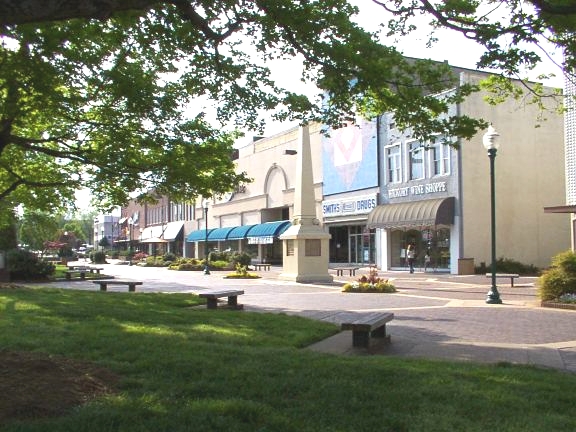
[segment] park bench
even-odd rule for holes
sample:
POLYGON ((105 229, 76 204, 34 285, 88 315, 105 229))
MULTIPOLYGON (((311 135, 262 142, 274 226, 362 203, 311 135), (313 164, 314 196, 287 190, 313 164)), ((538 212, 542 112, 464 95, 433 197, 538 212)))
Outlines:
POLYGON ((102 279, 93 281, 94 284, 98 284, 100 287, 100 291, 107 291, 107 285, 127 285, 129 292, 136 292, 136 285, 141 285, 144 283, 139 281, 117 280, 118 279, 110 280, 103 280, 102 279))
MULTIPOLYGON (((511 287, 514 287, 514 279, 519 278, 519 274, 498 273, 494 276, 496 276, 496 278, 509 278, 511 287)), ((486 277, 489 278, 493 277, 492 276, 492 274, 490 273, 486 273, 486 277)))
POLYGON ((71 280, 73 276, 77 274, 79 275, 81 280, 84 280, 86 275, 86 270, 82 269, 75 269, 73 270, 68 270, 63 273, 65 273, 65 277, 67 280, 71 280))
POLYGON ((100 271, 104 269, 100 267, 85 266, 75 265, 71 265, 73 266, 68 266, 69 271, 82 271, 87 272, 100 274, 100 271))
POLYGON ((217 305, 218 299, 223 297, 227 297, 227 307, 235 309, 242 309, 244 305, 239 305, 237 301, 238 295, 244 294, 244 290, 232 289, 228 289, 224 290, 205 290, 199 293, 199 297, 207 299, 207 309, 216 309, 217 305))
POLYGON ((394 318, 394 314, 392 313, 373 312, 372 313, 356 316, 349 320, 341 323, 341 330, 352 330, 353 347, 369 348, 370 344, 370 337, 383 338, 389 343, 390 336, 386 334, 386 324, 394 318))
POLYGON ((336 268, 332 268, 332 270, 335 270, 338 277, 339 276, 343 276, 344 272, 347 271, 350 277, 351 276, 355 276, 356 271, 360 268, 356 267, 334 267, 336 268))
POLYGON ((269 271, 271 267, 271 264, 267 263, 259 263, 257 264, 253 264, 255 270, 258 271, 262 270, 269 271))

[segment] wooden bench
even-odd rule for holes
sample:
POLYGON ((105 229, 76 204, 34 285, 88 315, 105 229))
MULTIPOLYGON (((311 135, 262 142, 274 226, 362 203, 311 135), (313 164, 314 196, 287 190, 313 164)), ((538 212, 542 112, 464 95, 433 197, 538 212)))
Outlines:
POLYGON ((100 291, 107 291, 107 285, 127 285, 129 292, 136 292, 136 285, 141 285, 144 283, 139 281, 117 280, 103 280, 102 279, 93 281, 94 284, 100 284, 100 291))
POLYGON ((394 317, 393 313, 374 312, 356 317, 349 321, 341 323, 341 330, 352 330, 353 347, 369 348, 370 344, 370 337, 383 338, 388 342, 390 341, 390 336, 386 334, 386 323, 390 322, 394 317))
POLYGON ((239 305, 237 301, 238 296, 244 294, 244 290, 232 289, 226 290, 206 290, 199 293, 199 297, 207 299, 207 309, 217 309, 218 298, 226 297, 228 298, 227 307, 235 309, 242 309, 244 305, 239 305))
MULTIPOLYGON (((514 279, 519 278, 519 274, 512 274, 500 273, 496 273, 496 278, 509 278, 510 280, 511 287, 514 287, 514 279)), ((490 273, 486 273, 486 277, 489 278, 493 277, 492 276, 492 274, 490 273)))
POLYGON ((65 277, 67 280, 71 280, 73 275, 78 274, 79 274, 81 280, 84 280, 86 275, 86 270, 83 270, 77 269, 75 270, 68 270, 63 273, 65 273, 65 277))
POLYGON ((262 270, 269 271, 271 267, 271 264, 267 263, 260 263, 258 264, 253 264, 254 267, 256 271, 262 270))
POLYGON ((349 274, 349 276, 355 276, 356 271, 360 268, 356 267, 334 267, 336 268, 332 268, 332 270, 335 270, 338 277, 339 276, 343 276, 344 271, 347 271, 349 274))

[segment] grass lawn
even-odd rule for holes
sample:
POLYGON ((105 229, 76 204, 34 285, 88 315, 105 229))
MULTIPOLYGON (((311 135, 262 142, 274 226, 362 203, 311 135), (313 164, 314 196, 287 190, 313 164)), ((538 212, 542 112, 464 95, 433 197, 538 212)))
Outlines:
MULTIPOLYGON (((203 303, 197 296, 186 294, 109 293, 52 289, 7 289, 0 289, 0 346, 2 350, 43 352, 72 359, 93 362, 118 374, 117 392, 99 397, 58 417, 13 421, 0 424, 0 431, 20 432, 189 431, 289 431, 293 432, 344 431, 427 431, 576 431, 576 375, 521 366, 501 365, 493 366, 372 356, 340 356, 317 353, 301 348, 338 331, 336 326, 299 317, 191 307, 203 303)), ((5 371, 0 364, 0 389, 5 371)), ((11 398, 10 394, 3 392, 1 398, 11 398)))

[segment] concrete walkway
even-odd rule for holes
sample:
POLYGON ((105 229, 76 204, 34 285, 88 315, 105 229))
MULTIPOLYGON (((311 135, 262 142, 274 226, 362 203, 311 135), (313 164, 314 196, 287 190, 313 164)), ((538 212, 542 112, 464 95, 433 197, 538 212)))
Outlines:
MULTIPOLYGON (((299 315, 315 319, 338 323, 338 316, 343 312, 363 313, 377 311, 393 312, 396 318, 386 326, 393 342, 388 345, 373 345, 369 350, 352 348, 351 332, 341 332, 308 348, 324 352, 348 355, 370 355, 375 354, 495 363, 504 362, 535 365, 576 372, 576 311, 540 307, 535 288, 536 278, 519 278, 511 288, 508 280, 498 280, 498 287, 503 301, 503 305, 486 305, 485 300, 491 281, 483 276, 458 276, 440 273, 379 272, 380 277, 390 279, 399 291, 394 294, 373 294, 341 293, 341 285, 345 282, 357 279, 359 275, 368 273, 368 269, 361 269, 355 277, 338 277, 332 285, 299 284, 278 280, 279 268, 258 272, 262 279, 244 280, 223 279, 226 272, 212 272, 209 276, 199 272, 179 272, 166 269, 110 264, 105 265, 102 273, 124 279, 140 280, 145 283, 137 288, 137 292, 185 292, 198 293, 205 289, 232 287, 244 289, 245 294, 239 298, 246 310, 299 315)), ((58 282, 58 286, 80 289, 98 290, 97 286, 89 281, 58 282)), ((112 286, 108 291, 127 291, 126 287, 112 286)))

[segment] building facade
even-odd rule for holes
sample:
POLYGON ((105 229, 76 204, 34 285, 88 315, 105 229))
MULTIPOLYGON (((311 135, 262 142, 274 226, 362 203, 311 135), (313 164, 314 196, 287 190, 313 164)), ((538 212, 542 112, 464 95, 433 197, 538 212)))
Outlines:
MULTIPOLYGON (((434 142, 420 143, 410 138, 410 131, 402 132, 395 129, 393 115, 382 116, 380 132, 382 146, 380 204, 369 216, 368 227, 377 229, 378 265, 385 270, 406 267, 405 252, 408 243, 416 243, 418 265, 422 267, 426 255, 431 256, 431 266, 436 269, 449 271, 454 274, 470 272, 476 264, 490 265, 490 197, 489 160, 482 144, 482 132, 469 140, 461 140, 457 149, 446 144, 440 135, 434 142)), ((550 111, 547 119, 541 123, 536 122, 540 113, 536 106, 510 99, 495 106, 484 103, 482 93, 472 95, 457 106, 453 106, 450 115, 466 115, 487 120, 499 131, 501 144, 495 160, 496 210, 496 250, 498 256, 541 267, 548 266, 553 255, 569 247, 569 236, 565 222, 543 212, 541 208, 555 202, 565 194, 563 169, 564 153, 562 117, 550 111)), ((476 84, 486 75, 470 71, 460 71, 460 82, 476 84)))
MULTIPOLYGON (((432 142, 422 143, 411 138, 410 131, 401 131, 396 127, 393 114, 387 113, 371 121, 360 121, 324 135, 319 124, 310 127, 314 192, 318 218, 331 237, 329 244, 330 263, 376 264, 381 270, 406 269, 406 245, 416 243, 417 266, 422 266, 426 253, 431 257, 430 267, 455 274, 473 271, 474 265, 490 264, 490 201, 489 160, 482 144, 482 133, 453 147, 445 142, 452 137, 439 136, 432 142)), ((282 264, 282 243, 278 237, 290 226, 293 214, 294 190, 296 182, 296 159, 293 155, 297 147, 298 127, 273 136, 257 139, 238 149, 236 162, 239 172, 245 171, 254 181, 225 195, 183 206, 165 199, 154 206, 138 206, 133 203, 122 210, 121 222, 128 242, 152 252, 151 245, 189 257, 202 258, 207 250, 231 250, 247 252, 257 261, 282 264)), ((544 214, 543 208, 563 200, 566 192, 564 172, 564 141, 562 117, 549 112, 547 120, 539 124, 537 107, 513 99, 492 107, 483 101, 483 94, 473 94, 460 104, 452 106, 449 115, 468 115, 490 121, 500 134, 501 145, 496 158, 497 256, 541 267, 549 266, 551 256, 570 247, 568 216, 544 214)), ((459 82, 475 84, 487 74, 458 69, 459 82)))

